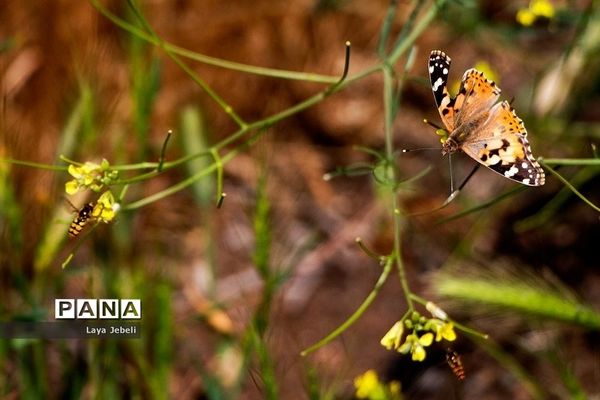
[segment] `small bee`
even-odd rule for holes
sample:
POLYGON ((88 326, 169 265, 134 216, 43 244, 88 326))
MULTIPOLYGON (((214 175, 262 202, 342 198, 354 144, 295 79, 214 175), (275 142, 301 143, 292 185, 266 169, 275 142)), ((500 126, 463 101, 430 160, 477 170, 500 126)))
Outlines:
POLYGON ((89 203, 85 204, 80 210, 78 210, 77 215, 73 220, 70 225, 68 233, 70 237, 74 238, 78 236, 83 229, 86 224, 92 217, 92 212, 94 208, 94 203, 89 203))
POLYGON ((454 373, 458 380, 464 380, 466 375, 465 376, 465 371, 460 358, 459 354, 455 351, 449 348, 448 347, 446 354, 446 360, 453 373, 454 373))

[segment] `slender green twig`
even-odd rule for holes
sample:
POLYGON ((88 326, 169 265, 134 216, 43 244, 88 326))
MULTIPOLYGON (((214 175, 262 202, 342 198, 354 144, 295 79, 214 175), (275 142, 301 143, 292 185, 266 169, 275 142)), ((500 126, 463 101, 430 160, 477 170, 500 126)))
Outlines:
POLYGON ((190 68, 180 59, 178 55, 171 51, 166 47, 163 39, 155 33, 151 26, 136 6, 132 0, 127 2, 133 11, 137 19, 144 27, 154 40, 154 43, 164 51, 183 71, 215 101, 224 111, 228 115, 233 119, 240 128, 244 128, 246 124, 243 120, 226 101, 190 68))
POLYGON ((225 192, 221 192, 217 201, 217 203, 216 208, 219 209, 221 208, 227 195, 225 192))
POLYGON ((381 59, 384 59, 386 55, 386 46, 389 36, 390 32, 397 10, 397 6, 398 0, 391 0, 387 10, 386 15, 383 20, 379 38, 377 52, 381 59))
MULTIPOLYGON (((412 311, 414 308, 410 294, 410 290, 402 257, 400 236, 401 238, 401 215, 399 211, 399 204, 396 189, 391 192, 392 215, 394 227, 394 244, 393 257, 407 304, 409 310, 412 311)), ((393 138, 393 130, 392 130, 394 115, 394 110, 399 109, 392 103, 394 96, 393 74, 391 66, 383 69, 384 83, 383 93, 384 103, 384 116, 385 120, 384 129, 386 141, 386 157, 391 161, 394 155, 393 138)), ((388 165, 386 175, 389 174, 393 181, 397 183, 397 176, 396 169, 393 163, 388 165)))
POLYGON ((413 44, 417 38, 418 38, 434 19, 440 7, 441 7, 445 4, 446 0, 435 0, 425 15, 421 18, 414 28, 405 38, 402 42, 398 43, 396 47, 387 59, 390 64, 394 64, 413 44))
POLYGON ((216 204, 219 209, 222 202, 223 196, 222 197, 223 191, 223 164, 219 155, 218 151, 213 149, 211 153, 215 161, 216 170, 217 178, 216 183, 217 187, 216 194, 216 204))
POLYGON ((165 153, 168 142, 172 134, 172 130, 169 130, 165 139, 162 147, 158 164, 157 169, 158 172, 161 172, 164 164, 165 158, 165 153))
POLYGON ((359 236, 355 240, 356 244, 360 247, 363 252, 370 257, 378 261, 381 261, 384 257, 376 253, 367 247, 359 236))
MULTIPOLYGON (((489 339, 489 335, 486 334, 464 325, 448 317, 448 321, 452 322, 453 325, 458 329, 464 332, 473 337, 476 337, 482 339, 489 339)), ((424 306, 429 302, 429 301, 415 294, 410 293, 411 298, 416 302, 424 306)))
POLYGON ((596 158, 588 158, 586 159, 543 159, 543 162, 547 165, 571 165, 580 166, 589 165, 593 165, 600 166, 600 159, 596 158))
POLYGON ((52 165, 26 161, 11 159, 0 158, 0 163, 6 163, 16 165, 29 167, 47 170, 56 171, 66 171, 68 167, 64 166, 52 165))
POLYGON ((425 0, 417 0, 414 7, 402 28, 401 32, 399 33, 395 43, 392 48, 395 49, 397 48, 405 41, 406 37, 412 29, 416 20, 417 16, 426 2, 425 0))
MULTIPOLYGON (((298 72, 261 67, 238 63, 208 56, 185 49, 167 42, 163 41, 163 48, 175 54, 185 58, 222 68, 232 70, 253 74, 283 79, 307 81, 333 84, 337 82, 338 77, 311 73, 298 72)), ((91 4, 103 15, 112 22, 124 30, 151 44, 159 45, 159 39, 113 14, 97 0, 90 0, 91 4)))
POLYGON ((394 257, 388 257, 383 270, 376 283, 372 291, 354 313, 343 323, 327 336, 315 344, 307 348, 301 352, 301 356, 305 356, 330 342, 337 337, 361 317, 375 299, 381 288, 387 279, 391 271, 394 264, 394 257))
POLYGON ((566 179, 555 170, 547 165, 545 160, 538 158, 538 162, 543 166, 555 176, 567 187, 576 195, 583 201, 596 211, 600 213, 600 208, 594 204, 589 200, 582 194, 566 179))
MULTIPOLYGON (((473 213, 487 208, 501 201, 511 197, 523 191, 527 190, 527 186, 520 185, 514 187, 509 190, 486 202, 477 205, 473 207, 455 214, 442 219, 436 222, 436 225, 440 225, 465 216, 473 213)), ((445 205, 442 207, 441 208, 445 207, 445 205)))

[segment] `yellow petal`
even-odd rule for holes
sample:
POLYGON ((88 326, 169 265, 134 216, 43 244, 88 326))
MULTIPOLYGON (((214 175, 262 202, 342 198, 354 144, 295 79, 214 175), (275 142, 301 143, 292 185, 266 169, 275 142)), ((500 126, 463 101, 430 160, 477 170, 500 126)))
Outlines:
POLYGON ((517 13, 516 15, 516 19, 518 23, 524 26, 531 26, 535 20, 536 19, 536 15, 529 9, 520 9, 517 13))
POLYGON ((70 175, 76 178, 80 177, 82 174, 81 169, 72 164, 71 163, 68 167, 68 171, 70 175))
POLYGON ((402 354, 406 354, 410 351, 411 351, 413 345, 412 342, 406 341, 408 342, 403 343, 397 350, 398 352, 402 354))
POLYGON ((424 360, 426 356, 426 352, 423 346, 416 344, 413 348, 412 356, 412 360, 415 361, 422 361, 424 360))
POLYGON ((449 323, 444 325, 442 329, 441 328, 442 335, 446 340, 450 341, 454 341, 456 338, 456 334, 453 328, 453 324, 449 323))
POLYGON ((390 351, 393 348, 398 348, 403 334, 403 325, 401 321, 397 321, 392 327, 380 341, 380 344, 390 351))
POLYGON ((424 346, 428 346, 432 344, 434 337, 432 333, 427 333, 425 334, 419 338, 418 342, 422 345, 424 346))
POLYGON ((70 195, 72 195, 78 192, 79 190, 79 186, 77 182, 78 181, 72 180, 65 183, 65 192, 70 195))
POLYGON ((102 194, 98 200, 98 203, 103 205, 104 207, 108 208, 112 208, 112 206, 114 202, 114 197, 111 191, 107 191, 102 194))
POLYGON ((359 376, 354 379, 354 385, 356 389, 356 398, 369 398, 372 393, 378 389, 379 383, 378 377, 376 372, 372 369, 367 371, 363 374, 359 376))
POLYGON ((109 222, 110 221, 114 218, 115 214, 112 208, 104 208, 102 211, 100 218, 105 222, 109 222))

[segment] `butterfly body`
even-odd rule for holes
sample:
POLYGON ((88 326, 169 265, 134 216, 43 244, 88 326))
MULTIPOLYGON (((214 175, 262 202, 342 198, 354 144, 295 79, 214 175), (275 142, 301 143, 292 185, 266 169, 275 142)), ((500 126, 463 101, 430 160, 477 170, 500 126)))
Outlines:
POLYGON ((507 178, 529 186, 542 186, 545 181, 544 172, 533 156, 526 136, 527 132, 522 121, 507 101, 498 102, 501 91, 494 82, 486 78, 482 72, 475 69, 469 69, 464 73, 458 94, 453 98, 449 94, 447 85, 451 59, 444 53, 438 50, 433 50, 429 59, 429 73, 434 97, 440 116, 449 135, 442 146, 442 155, 454 153, 460 150, 478 162, 507 178))

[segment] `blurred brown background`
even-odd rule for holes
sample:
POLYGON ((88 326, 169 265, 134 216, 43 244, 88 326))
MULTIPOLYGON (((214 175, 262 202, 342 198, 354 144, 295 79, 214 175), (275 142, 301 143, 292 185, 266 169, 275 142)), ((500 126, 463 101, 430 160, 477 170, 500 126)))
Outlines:
MULTIPOLYGON (((298 354, 342 323, 368 295, 382 269, 353 243, 356 236, 382 255, 391 251, 393 236, 389 207, 375 188, 371 175, 323 180, 323 175, 340 167, 374 160, 352 146, 384 148, 382 78, 374 73, 322 102, 270 128, 263 138, 225 166, 225 205, 217 211, 211 202, 201 205, 191 191, 184 191, 121 217, 120 225, 130 227, 127 238, 111 233, 112 227, 102 227, 80 249, 69 271, 60 271, 60 257, 42 279, 62 281, 66 295, 84 294, 105 272, 92 261, 99 257, 119 273, 147 277, 149 297, 154 284, 170 286, 172 336, 168 391, 170 398, 208 398, 200 370, 220 375, 222 370, 234 370, 235 362, 222 361, 217 350, 222 345, 223 331, 239 339, 260 300, 263 287, 250 259, 253 247, 252 216, 259 177, 266 167, 273 229, 272 267, 292 271, 275 298, 266 337, 282 399, 307 399, 307 369, 314 368, 322 388, 328 388, 338 398, 352 398, 352 379, 371 367, 387 378, 400 380, 407 398, 529 398, 529 392, 497 362, 464 338, 456 344, 467 370, 467 381, 460 385, 444 363, 444 348, 433 349, 425 363, 414 363, 379 346, 379 340, 406 309, 398 280, 391 277, 368 312, 337 340, 304 359, 298 354), (212 315, 212 304, 220 304, 219 313, 212 315)), ((8 158, 58 165, 57 150, 68 119, 84 84, 90 87, 94 103, 91 137, 79 137, 73 157, 78 160, 157 161, 168 128, 176 131, 167 151, 168 161, 184 155, 178 131, 183 110, 190 105, 201 111, 210 141, 214 143, 234 133, 236 125, 191 79, 160 50, 137 42, 98 13, 88 2, 6 1, 0 12, 2 115, 0 154, 8 158), (147 127, 136 125, 135 68, 148 70, 154 61, 160 64, 159 88, 149 104, 147 127)), ((453 58, 451 81, 460 79, 464 70, 484 60, 496 72, 504 99, 511 100, 528 128, 535 157, 589 157, 589 144, 598 141, 598 74, 592 58, 588 77, 576 79, 566 106, 554 112, 534 112, 537 85, 558 59, 578 44, 578 20, 564 19, 527 28, 517 25, 514 13, 528 3, 482 1, 472 5, 450 4, 417 41, 416 61, 410 70, 394 127, 396 148, 439 147, 438 138, 422 119, 439 120, 428 82, 426 64, 430 50, 441 49, 453 58)), ((548 270, 588 301, 598 307, 598 256, 593 247, 599 239, 598 215, 575 197, 564 202, 551 220, 526 231, 515 230, 515 225, 547 204, 562 186, 550 176, 543 188, 529 189, 480 213, 437 226, 439 219, 489 200, 516 185, 490 171, 480 170, 455 202, 440 212, 405 219, 402 245, 412 290, 429 296, 430 273, 442 267, 449 257, 490 268, 504 260, 539 271, 548 270)), ((145 1, 141 8, 160 38, 201 54, 252 65, 337 76, 342 73, 345 40, 352 42, 350 76, 376 64, 379 31, 389 3, 384 1, 238 1, 145 1)), ((2 278, 16 310, 25 308, 14 291, 14 270, 33 282, 40 278, 33 265, 39 242, 57 207, 65 207, 62 189, 68 175, 14 165, 11 169, 11 182, 23 214, 21 255, 4 258, 2 278)), ((189 66, 247 121, 254 121, 286 109, 325 88, 322 84, 266 78, 187 61, 189 66)), ((432 171, 400 194, 406 215, 439 207, 449 193, 449 166, 437 150, 400 155, 396 161, 405 180, 431 165, 432 171)), ((561 336, 562 352, 588 391, 600 394, 597 334, 548 330, 541 338, 561 336)), ((474 324, 519 356, 514 337, 534 336, 522 323, 490 314, 471 318, 468 308, 452 308, 453 318, 474 324)), ((186 169, 177 169, 130 189, 127 200, 134 201, 185 179, 186 169)), ((251 370, 239 395, 247 399, 262 398, 260 374, 251 370)), ((523 365, 534 373, 553 380, 551 369, 537 360, 522 358, 523 365)), ((399 32, 414 3, 400 1, 392 32, 399 32)), ((573 14, 591 12, 588 2, 554 2, 573 14)), ((473 161, 456 156, 453 173, 459 179, 470 171, 473 161)), ((125 2, 103 2, 114 13, 131 19, 125 2)), ((598 199, 597 178, 580 189, 598 199)), ((48 372, 47 381, 61 385, 65 376, 48 372)), ((7 393, 19 398, 13 379, 6 379, 7 393)), ((39 295, 42 304, 55 297, 39 295)), ((4 370, 15 365, 4 359, 4 370)))

